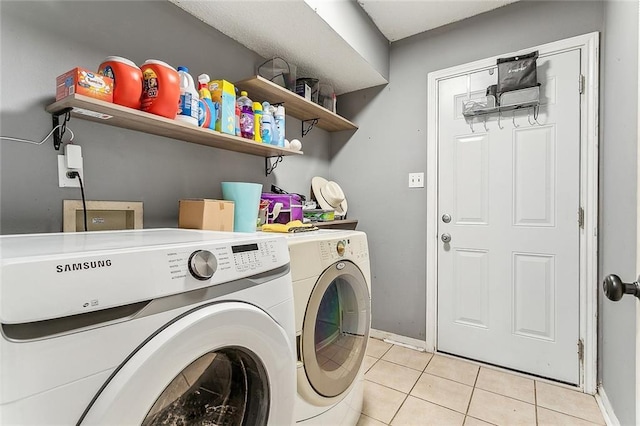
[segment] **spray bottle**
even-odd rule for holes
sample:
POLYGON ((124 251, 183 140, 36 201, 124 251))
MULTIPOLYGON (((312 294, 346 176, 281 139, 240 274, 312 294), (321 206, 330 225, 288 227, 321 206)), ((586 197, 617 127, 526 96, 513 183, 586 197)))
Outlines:
POLYGON ((263 143, 272 144, 272 135, 273 117, 270 111, 271 107, 269 102, 264 101, 262 104, 261 136, 263 143))
POLYGON ((283 105, 279 105, 276 110, 274 115, 274 119, 277 129, 278 136, 277 143, 274 140, 274 144, 280 147, 285 147, 284 139, 285 141, 285 110, 283 105))
POLYGON ((215 130, 215 124, 217 116, 217 104, 212 101, 211 93, 208 88, 208 84, 211 78, 206 74, 202 74, 198 77, 200 101, 199 118, 198 123, 200 127, 207 128, 215 130))

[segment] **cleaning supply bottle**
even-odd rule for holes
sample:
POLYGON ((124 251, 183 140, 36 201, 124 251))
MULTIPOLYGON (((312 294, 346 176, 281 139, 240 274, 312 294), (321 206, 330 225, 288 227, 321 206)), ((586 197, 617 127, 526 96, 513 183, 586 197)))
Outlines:
POLYGON ((199 96, 194 83, 193 79, 189 73, 187 67, 179 66, 178 71, 180 82, 180 93, 179 110, 176 119, 196 126, 198 125, 199 103, 199 96))
POLYGON ((254 122, 254 140, 257 142, 262 142, 261 131, 262 109, 262 105, 258 102, 253 102, 254 122))
POLYGON ((263 143, 272 144, 272 133, 273 117, 271 114, 270 109, 271 107, 269 103, 265 101, 262 104, 261 135, 262 141, 263 143))
POLYGON ((277 109, 275 106, 271 105, 270 107, 269 105, 269 112, 272 117, 273 117, 271 121, 271 145, 273 145, 277 146, 280 139, 279 130, 275 118, 275 116, 277 109))
POLYGON ((217 115, 217 110, 216 105, 212 100, 211 94, 208 88, 208 84, 211 78, 206 74, 202 74, 198 76, 199 88, 199 94, 200 98, 199 105, 199 114, 198 125, 201 127, 215 130, 215 126, 217 115))
POLYGON ((241 136, 241 129, 240 125, 241 109, 240 107, 236 102, 235 107, 235 135, 237 136, 241 136))
POLYGON ((240 109, 240 125, 241 135, 243 138, 252 139, 253 141, 254 135, 254 119, 253 104, 252 100, 248 97, 248 93, 245 91, 241 91, 240 95, 237 99, 237 104, 240 109))
POLYGON ((274 120, 278 130, 277 146, 284 147, 285 133, 285 110, 283 105, 279 105, 276 110, 274 117, 274 120))

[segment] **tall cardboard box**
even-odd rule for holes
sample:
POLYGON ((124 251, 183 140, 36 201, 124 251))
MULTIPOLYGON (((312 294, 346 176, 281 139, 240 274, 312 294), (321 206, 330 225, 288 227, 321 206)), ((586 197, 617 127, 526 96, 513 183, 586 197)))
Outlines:
POLYGON ((208 199, 184 199, 179 201, 179 215, 178 228, 184 228, 220 231, 227 231, 232 232, 234 223, 234 205, 233 201, 208 199))
POLYGON ((224 133, 234 135, 236 134, 235 121, 235 111, 236 103, 235 86, 231 83, 225 80, 214 80, 209 82, 208 86, 212 97, 212 101, 219 103, 219 113, 215 125, 215 130, 224 133))

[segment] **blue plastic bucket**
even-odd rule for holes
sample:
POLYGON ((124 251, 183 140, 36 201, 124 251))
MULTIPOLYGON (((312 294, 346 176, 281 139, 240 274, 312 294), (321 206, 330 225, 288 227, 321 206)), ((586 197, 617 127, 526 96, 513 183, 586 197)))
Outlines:
POLYGON ((234 232, 255 232, 259 213, 259 206, 262 189, 261 184, 243 182, 221 182, 223 199, 234 202, 234 232))

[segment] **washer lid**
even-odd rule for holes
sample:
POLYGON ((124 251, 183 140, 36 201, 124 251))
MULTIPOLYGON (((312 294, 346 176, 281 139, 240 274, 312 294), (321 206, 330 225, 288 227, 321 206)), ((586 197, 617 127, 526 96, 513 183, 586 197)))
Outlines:
POLYGON ((0 253, 3 262, 12 259, 29 258, 43 256, 52 256, 68 254, 86 254, 93 251, 98 251, 140 248, 154 246, 168 246, 179 244, 202 242, 229 242, 236 243, 267 238, 275 238, 274 234, 267 235, 260 233, 240 233, 166 228, 164 229, 152 229, 117 231, 80 232, 76 233, 54 233, 11 235, 0 236, 0 253))

